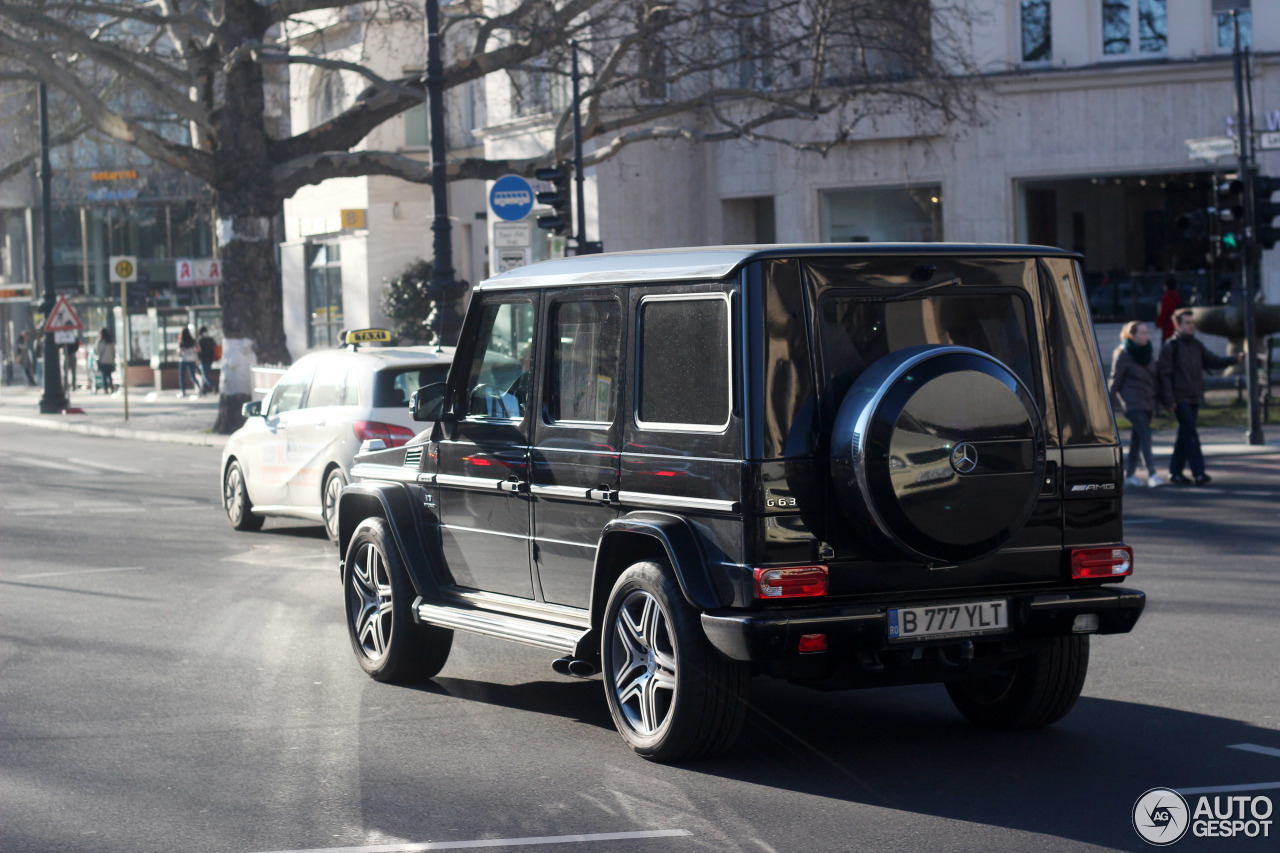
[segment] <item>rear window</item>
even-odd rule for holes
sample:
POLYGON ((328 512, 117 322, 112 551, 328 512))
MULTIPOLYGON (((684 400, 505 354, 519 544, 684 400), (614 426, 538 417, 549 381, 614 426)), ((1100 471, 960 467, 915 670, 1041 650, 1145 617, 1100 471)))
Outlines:
POLYGON ((730 418, 729 303, 721 294, 709 296, 654 297, 643 300, 640 307, 638 422, 646 428, 720 430, 727 426, 730 418))
POLYGON ((406 407, 412 394, 424 386, 445 381, 449 368, 448 362, 424 366, 383 369, 375 373, 372 404, 374 408, 391 408, 406 407))
POLYGON ((946 294, 923 294, 919 297, 888 302, 883 295, 875 297, 837 293, 828 294, 820 303, 819 320, 824 370, 827 380, 829 413, 832 417, 855 379, 865 369, 889 353, 917 345, 955 345, 969 347, 991 355, 1012 369, 1037 396, 1027 325, 1028 309, 1021 294, 1012 293, 952 293, 946 294))

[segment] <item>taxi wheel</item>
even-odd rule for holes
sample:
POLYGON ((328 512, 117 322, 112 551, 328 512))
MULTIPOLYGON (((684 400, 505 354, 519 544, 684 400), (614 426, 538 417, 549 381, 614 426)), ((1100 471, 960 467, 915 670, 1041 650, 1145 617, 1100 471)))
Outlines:
POLYGON ((1045 646, 1030 656, 1016 660, 1009 673, 977 679, 947 682, 946 689, 956 708, 972 723, 982 728, 1010 730, 1038 728, 1057 722, 1071 710, 1080 695, 1087 673, 1089 657, 1089 638, 1086 634, 1051 638, 1045 646))
POLYGON ((261 529, 265 520, 264 516, 252 512, 252 503, 248 494, 242 469, 237 461, 232 461, 227 467, 224 477, 223 497, 224 505, 229 522, 234 529, 242 531, 256 531, 261 529))
POLYGON ((443 668, 451 650, 454 631, 436 626, 416 624, 411 616, 411 606, 416 596, 386 521, 380 517, 365 518, 356 529, 346 553, 344 587, 348 634, 359 664, 376 681, 391 683, 409 683, 432 678, 443 668))
POLYGON ((347 484, 347 479, 341 468, 334 467, 325 479, 322 495, 322 510, 326 531, 331 541, 337 543, 339 539, 338 501, 342 490, 347 484))

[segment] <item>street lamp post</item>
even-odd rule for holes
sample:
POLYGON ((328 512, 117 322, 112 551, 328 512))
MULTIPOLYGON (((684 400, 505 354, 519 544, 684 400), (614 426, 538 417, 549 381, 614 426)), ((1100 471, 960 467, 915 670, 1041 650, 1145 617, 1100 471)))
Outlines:
MULTIPOLYGON (((49 152, 50 148, 47 85, 41 80, 38 84, 38 103, 40 142, 39 180, 41 185, 43 278, 43 299, 41 303, 42 312, 47 319, 55 307, 53 234, 52 221, 52 172, 49 152)), ((68 405, 62 384, 58 345, 53 332, 44 332, 44 360, 43 393, 39 403, 39 411, 44 414, 55 414, 60 412, 68 405)))
POLYGON ((460 319, 454 304, 460 295, 452 260, 451 227, 448 209, 446 165, 447 161, 447 143, 445 125, 443 89, 444 78, 439 29, 439 0, 425 0, 427 59, 424 81, 427 90, 431 156, 432 160, 431 181, 434 208, 432 273, 429 291, 434 303, 430 325, 435 335, 435 345, 452 344, 460 319))

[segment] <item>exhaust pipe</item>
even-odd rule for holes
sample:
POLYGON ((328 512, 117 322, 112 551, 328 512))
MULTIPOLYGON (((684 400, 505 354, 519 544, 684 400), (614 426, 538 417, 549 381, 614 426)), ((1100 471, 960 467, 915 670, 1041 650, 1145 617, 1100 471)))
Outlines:
POLYGON ((591 662, 566 656, 552 661, 552 667, 555 672, 562 675, 583 678, 588 678, 596 674, 596 668, 591 662))
POLYGON ((576 677, 583 678, 588 678, 596 674, 596 669, 594 665, 587 661, 579 659, 572 659, 568 666, 570 674, 576 677))

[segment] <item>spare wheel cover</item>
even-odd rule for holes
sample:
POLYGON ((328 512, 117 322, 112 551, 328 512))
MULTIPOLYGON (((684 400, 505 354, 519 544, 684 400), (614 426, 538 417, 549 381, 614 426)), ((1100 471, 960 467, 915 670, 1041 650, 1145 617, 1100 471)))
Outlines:
POLYGON ((999 549, 1026 521, 1036 505, 1045 467, 1044 424, 1031 392, 1011 369, 992 356, 972 348, 955 346, 917 346, 890 353, 862 373, 841 403, 832 434, 832 472, 837 498, 848 517, 871 528, 872 537, 915 559, 930 563, 958 563, 979 558, 999 549))

